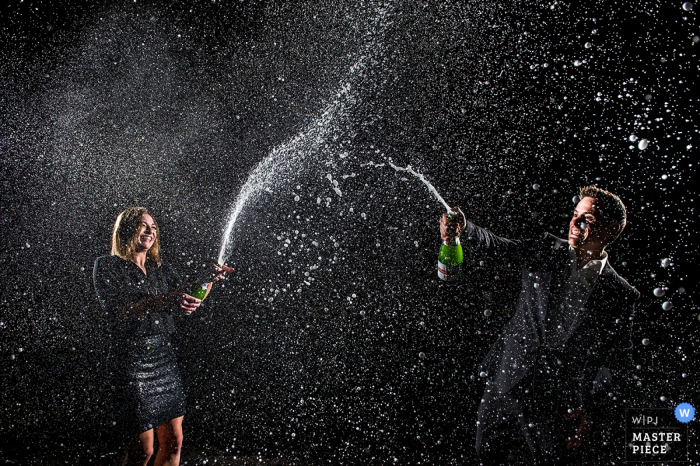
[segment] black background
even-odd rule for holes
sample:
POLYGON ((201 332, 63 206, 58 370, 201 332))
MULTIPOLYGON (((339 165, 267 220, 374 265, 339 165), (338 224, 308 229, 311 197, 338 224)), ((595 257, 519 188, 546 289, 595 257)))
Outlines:
POLYGON ((239 272, 212 295, 197 316, 180 318, 175 338, 188 397, 185 458, 260 456, 307 464, 402 463, 448 464, 472 458, 475 409, 483 389, 475 370, 508 315, 518 286, 494 264, 468 254, 465 281, 459 288, 443 288, 435 277, 440 207, 418 181, 366 163, 391 160, 422 172, 451 204, 460 204, 474 222, 508 238, 528 238, 543 230, 563 236, 578 188, 593 183, 619 194, 628 208, 629 226, 610 251, 613 267, 643 293, 634 328, 636 373, 641 385, 630 396, 639 407, 671 407, 684 400, 698 407, 695 362, 698 340, 695 220, 698 54, 696 10, 684 11, 681 2, 481 3, 424 2, 286 4, 274 2, 24 2, 3 6, 1 78, 2 224, 0 347, 2 457, 17 463, 101 463, 116 456, 119 444, 109 423, 110 401, 104 370, 109 330, 96 305, 90 277, 94 258, 107 252, 112 221, 126 205, 147 205, 161 226, 164 257, 188 275, 216 256, 226 216, 249 174, 275 148, 291 147, 294 136, 302 135, 298 155, 281 159, 270 191, 251 201, 239 221, 229 261, 239 272), (308 143, 327 109, 338 110, 319 144, 308 143), (629 140, 631 134, 651 141, 645 151, 629 140), (336 196, 326 174, 338 181, 344 196, 336 196), (659 286, 668 289, 663 299, 651 294, 659 286), (660 308, 666 299, 674 304, 670 312, 660 308), (350 82, 349 99, 339 89, 350 82))

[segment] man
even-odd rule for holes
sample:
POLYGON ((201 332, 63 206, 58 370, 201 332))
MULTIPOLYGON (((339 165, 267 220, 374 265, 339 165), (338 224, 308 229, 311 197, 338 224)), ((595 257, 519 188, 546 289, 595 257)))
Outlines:
MULTIPOLYGON (((594 186, 582 188, 569 227, 568 242, 547 234, 539 240, 518 242, 506 249, 498 258, 504 267, 519 267, 521 271, 521 291, 513 317, 504 327, 481 365, 480 376, 486 378, 486 387, 478 411, 476 451, 485 463, 503 464, 522 461, 540 464, 569 464, 580 460, 579 450, 587 450, 588 456, 598 456, 604 450, 624 456, 623 444, 613 445, 610 435, 620 433, 625 401, 619 393, 628 379, 623 373, 630 367, 631 329, 634 306, 640 294, 614 271, 605 248, 618 238, 626 224, 626 210, 618 196, 594 186), (619 425, 611 434, 610 423, 619 425)), ((445 214, 441 220, 441 234, 444 240, 459 235, 466 223, 463 213, 456 208, 459 213, 457 222, 450 222, 445 214)))

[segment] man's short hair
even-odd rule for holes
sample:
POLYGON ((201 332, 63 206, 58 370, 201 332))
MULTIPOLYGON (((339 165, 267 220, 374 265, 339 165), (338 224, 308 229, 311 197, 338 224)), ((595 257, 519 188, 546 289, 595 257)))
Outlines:
POLYGON ((626 225, 626 209, 620 198, 616 195, 606 190, 591 185, 580 189, 579 197, 582 199, 585 197, 590 197, 596 199, 596 208, 602 213, 605 224, 609 224, 615 222, 620 224, 620 229, 618 233, 608 244, 612 243, 620 236, 626 225))

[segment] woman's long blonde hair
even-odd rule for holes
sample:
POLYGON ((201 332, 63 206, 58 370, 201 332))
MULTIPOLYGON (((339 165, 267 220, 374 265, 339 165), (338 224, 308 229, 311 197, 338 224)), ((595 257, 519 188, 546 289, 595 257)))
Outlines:
MULTIPOLYGON (((126 260, 131 260, 132 256, 136 249, 136 245, 142 228, 141 223, 141 219, 144 214, 152 215, 144 207, 129 207, 119 214, 115 222, 112 235, 111 248, 111 255, 117 256, 126 260)), ((160 266, 161 262, 159 251, 159 241, 160 231, 156 225, 156 232, 154 244, 147 252, 147 258, 160 266)))

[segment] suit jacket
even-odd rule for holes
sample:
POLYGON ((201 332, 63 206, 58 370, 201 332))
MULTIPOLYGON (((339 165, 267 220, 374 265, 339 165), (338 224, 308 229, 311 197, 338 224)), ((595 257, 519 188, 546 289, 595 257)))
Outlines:
POLYGON ((514 315, 504 327, 482 363, 479 371, 487 376, 487 386, 479 412, 477 443, 478 451, 483 432, 500 421, 505 416, 523 412, 523 403, 530 403, 531 407, 555 411, 550 415, 559 419, 570 408, 584 407, 598 421, 616 411, 623 413, 617 391, 625 386, 624 372, 630 367, 631 329, 635 303, 639 297, 639 292, 618 275, 607 260, 584 306, 577 314, 571 327, 566 330, 567 338, 563 345, 548 345, 545 321, 549 304, 560 287, 566 286, 568 259, 568 242, 546 233, 540 240, 519 243, 506 254, 506 260, 512 260, 521 265, 521 290, 514 315), (525 383, 529 391, 515 390, 517 397, 513 393, 514 388, 522 389, 525 383))

